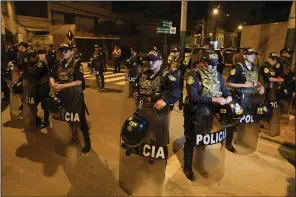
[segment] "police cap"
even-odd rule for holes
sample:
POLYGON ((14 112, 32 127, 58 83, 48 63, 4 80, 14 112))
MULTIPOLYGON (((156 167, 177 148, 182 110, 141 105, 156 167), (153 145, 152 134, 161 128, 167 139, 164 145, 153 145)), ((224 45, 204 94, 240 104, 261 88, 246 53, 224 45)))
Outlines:
POLYGON ((254 50, 256 49, 252 48, 248 47, 250 48, 244 48, 243 54, 246 55, 251 55, 255 54, 258 55, 258 53, 254 50))
POLYGON ((153 50, 149 52, 147 57, 145 58, 149 61, 153 61, 162 60, 162 56, 160 52, 153 50))
POLYGON ((273 60, 274 60, 274 61, 279 59, 279 55, 275 52, 273 52, 269 54, 268 57, 269 58, 273 60))
POLYGON ((70 44, 64 43, 64 45, 63 43, 59 49, 59 51, 70 50, 72 50, 72 46, 70 44))
POLYGON ((77 48, 75 44, 71 47, 73 48, 77 48))
POLYGON ((95 46, 94 44, 94 48, 98 48, 100 47, 96 44, 95 46))
POLYGON ((37 54, 38 53, 34 50, 30 50, 27 52, 27 56, 30 57, 35 57, 37 54))
POLYGON ((173 52, 180 52, 180 49, 179 48, 175 48, 174 47, 173 52))
POLYGON ((24 46, 22 47, 28 48, 28 44, 25 42, 21 42, 20 41, 19 46, 24 46))
POLYGON ((281 55, 284 53, 292 54, 294 51, 288 48, 283 48, 280 52, 281 55))
POLYGON ((206 62, 210 65, 218 65, 219 63, 218 59, 218 55, 214 52, 209 50, 206 50, 202 55, 200 60, 204 62, 206 62))

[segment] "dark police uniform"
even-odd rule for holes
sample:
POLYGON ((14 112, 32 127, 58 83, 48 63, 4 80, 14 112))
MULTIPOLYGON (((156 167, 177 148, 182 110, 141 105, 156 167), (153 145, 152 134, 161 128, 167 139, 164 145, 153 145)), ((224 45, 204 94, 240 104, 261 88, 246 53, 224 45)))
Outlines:
MULTIPOLYGON (((49 84, 48 79, 49 81, 49 74, 48 69, 45 62, 37 59, 37 61, 33 63, 29 62, 28 61, 27 67, 24 67, 24 72, 23 77, 31 84, 37 85, 36 86, 35 95, 36 115, 36 122, 40 129, 44 128, 48 126, 49 126, 49 113, 46 107, 46 103, 47 95, 48 97, 50 91, 49 84), (44 121, 42 122, 39 121, 39 117, 37 115, 37 109, 40 102, 41 102, 41 106, 44 111, 44 121)), ((28 54, 28 58, 30 58, 30 56, 37 56, 36 52, 34 51, 29 51, 28 54)))
POLYGON ((64 109, 68 112, 79 113, 79 117, 80 121, 79 123, 80 128, 83 133, 83 136, 85 141, 85 145, 82 151, 85 153, 90 151, 90 145, 89 128, 86 121, 85 112, 85 107, 83 91, 85 88, 85 83, 83 73, 83 68, 81 63, 79 60, 72 57, 72 58, 68 64, 65 60, 62 60, 56 64, 50 77, 54 78, 56 82, 61 84, 68 83, 79 80, 82 81, 81 86, 70 87, 62 90, 60 93, 63 94, 65 104, 64 105, 64 109))
MULTIPOLYGON (((226 87, 222 75, 218 71, 210 72, 206 69, 197 68, 188 74, 188 77, 186 86, 188 95, 185 101, 184 112, 183 110, 184 118, 184 134, 186 140, 184 146, 184 173, 190 180, 194 180, 194 176, 192 170, 192 165, 193 151, 195 146, 196 140, 196 134, 199 133, 203 134, 211 131, 213 124, 213 115, 219 111, 218 105, 213 104, 212 100, 213 96, 218 98, 222 97, 226 98, 231 95, 229 91, 226 87), (198 124, 194 126, 194 120, 198 124)), ((219 65, 217 54, 215 57, 209 55, 214 52, 206 52, 203 56, 207 58, 208 64, 219 65)), ((205 177, 207 172, 203 171, 205 177)))
MULTIPOLYGON (((234 88, 232 92, 233 93, 233 97, 234 99, 239 101, 240 104, 244 111, 244 114, 255 114, 258 105, 262 103, 262 98, 258 93, 257 91, 259 86, 257 84, 257 86, 249 88, 234 88)), ((242 84, 248 82, 252 83, 254 81, 258 82, 259 77, 259 73, 257 68, 255 64, 251 63, 251 69, 248 69, 245 63, 245 62, 241 63, 240 63, 234 67, 231 71, 229 76, 227 80, 227 82, 231 83, 242 84)), ((235 125, 234 127, 229 127, 227 131, 226 146, 226 148, 232 152, 236 152, 235 148, 232 145, 233 133, 235 129, 235 125)), ((245 56, 246 55, 258 54, 254 51, 255 50, 250 48, 246 48, 244 52, 245 56)))
POLYGON ((46 59, 48 64, 48 68, 50 72, 51 71, 53 67, 56 63, 56 52, 53 48, 53 46, 51 43, 52 50, 48 51, 47 55, 46 53, 46 59))
MULTIPOLYGON (((149 130, 150 130, 148 138, 154 138, 156 145, 165 146, 169 143, 169 114, 172 109, 174 104, 180 97, 180 89, 179 85, 180 79, 180 73, 177 71, 173 73, 162 68, 155 74, 152 69, 148 69, 139 74, 135 81, 134 86, 133 92, 137 92, 139 95, 139 99, 144 101, 143 110, 140 110, 140 116, 148 119, 149 125, 150 123, 149 130), (160 98, 167 104, 163 109, 159 111, 159 117, 156 112, 153 113, 149 112, 154 110, 153 106, 160 98)), ((161 60, 161 55, 154 51, 149 53, 149 58, 155 60, 161 60)))
MULTIPOLYGON (((179 109, 182 110, 183 104, 183 96, 184 80, 184 76, 186 71, 186 67, 183 63, 184 58, 183 57, 179 55, 177 58, 173 56, 170 57, 168 61, 170 67, 171 64, 176 64, 177 66, 178 71, 179 69, 180 75, 180 82, 181 96, 179 100, 179 109)), ((180 50, 176 48, 172 51, 175 52, 180 51, 180 50)))
MULTIPOLYGON (((82 62, 82 54, 78 49, 74 54, 74 58, 79 58, 82 62)), ((74 45, 73 48, 76 48, 76 45, 74 45)))
MULTIPOLYGON (((266 93, 266 101, 271 101, 271 100, 275 101, 279 99, 280 98, 276 98, 276 91, 281 84, 276 82, 270 82, 269 79, 271 77, 275 78, 279 77, 284 78, 284 71, 282 65, 279 63, 278 63, 274 66, 271 65, 267 62, 266 61, 260 69, 259 73, 262 78, 264 82, 264 86, 266 93)), ((276 53, 272 53, 267 57, 274 59, 278 59, 278 55, 276 53)))
MULTIPOLYGON (((131 57, 126 61, 127 73, 127 79, 126 79, 129 83, 129 87, 131 91, 134 81, 137 77, 141 70, 141 66, 143 65, 142 58, 137 53, 135 56, 131 55, 131 57)), ((130 97, 132 93, 130 91, 129 97, 130 97)))
MULTIPOLYGON (((95 51, 92 56, 93 59, 91 65, 92 63, 92 67, 95 71, 96 79, 97 79, 97 83, 99 84, 98 80, 100 79, 97 77, 100 77, 102 81, 101 87, 98 88, 104 88, 104 63, 103 54, 101 50, 100 50, 97 52, 95 51)), ((95 48, 99 46, 95 45, 95 48)))

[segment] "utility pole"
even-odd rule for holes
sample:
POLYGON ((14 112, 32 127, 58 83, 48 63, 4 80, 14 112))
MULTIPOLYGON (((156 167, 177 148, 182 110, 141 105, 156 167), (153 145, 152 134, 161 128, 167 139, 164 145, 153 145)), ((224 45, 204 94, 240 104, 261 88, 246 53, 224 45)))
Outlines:
POLYGON ((187 19, 187 1, 183 0, 182 3, 181 9, 181 13, 180 30, 180 48, 182 56, 184 56, 185 40, 186 33, 187 19))

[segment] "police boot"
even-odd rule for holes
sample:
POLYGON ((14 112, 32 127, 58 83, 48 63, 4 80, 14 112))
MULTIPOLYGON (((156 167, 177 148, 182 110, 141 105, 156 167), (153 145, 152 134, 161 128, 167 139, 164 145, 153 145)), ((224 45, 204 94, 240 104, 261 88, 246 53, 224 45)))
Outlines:
POLYGON ((194 146, 189 146, 189 145, 185 143, 184 148, 184 166, 183 171, 185 175, 190 181, 194 181, 195 179, 194 172, 193 174, 192 167, 192 161, 194 146))
POLYGON ((231 152, 235 153, 236 151, 237 150, 233 147, 232 143, 234 132, 235 127, 234 129, 234 127, 230 127, 227 129, 226 140, 226 149, 230 151, 231 152))
POLYGON ((84 132, 83 135, 85 144, 83 149, 82 150, 83 153, 88 153, 90 151, 91 147, 91 143, 90 139, 89 134, 88 132, 84 132))

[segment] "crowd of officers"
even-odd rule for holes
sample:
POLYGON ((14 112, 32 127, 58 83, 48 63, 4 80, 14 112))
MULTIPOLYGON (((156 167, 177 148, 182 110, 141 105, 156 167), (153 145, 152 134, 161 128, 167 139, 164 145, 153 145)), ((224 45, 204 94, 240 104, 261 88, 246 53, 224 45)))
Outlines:
MULTIPOLYGON (((245 48, 241 56, 234 56, 235 63, 225 83, 222 75, 224 64, 223 51, 219 54, 210 50, 206 50, 202 55, 199 61, 193 62, 189 73, 179 48, 175 48, 172 53, 167 62, 164 63, 160 52, 156 46, 149 53, 149 57, 148 61, 150 68, 142 72, 143 59, 139 55, 139 50, 135 47, 130 47, 130 56, 125 63, 128 73, 127 77, 133 80, 139 79, 139 76, 144 76, 144 83, 142 79, 139 90, 144 92, 133 92, 133 96, 136 100, 142 94, 152 91, 162 91, 166 92, 164 96, 156 100, 154 106, 157 110, 161 110, 166 106, 173 106, 179 99, 179 109, 184 108, 184 124, 186 141, 184 147, 184 172, 188 179, 194 180, 194 176, 192 170, 192 157, 195 144, 192 122, 188 121, 191 114, 196 112, 183 106, 200 106, 191 108, 195 109, 211 106, 209 109, 214 111, 210 113, 214 115, 215 106, 225 105, 233 100, 240 100, 242 95, 256 94, 263 95, 267 98, 268 93, 273 84, 282 85, 288 84, 295 92, 295 68, 292 68, 291 61, 291 57, 292 51, 288 49, 282 49, 279 56, 276 52, 270 53, 266 61, 260 68, 256 67, 254 63, 257 53, 253 48, 245 48), (145 80, 154 79, 158 72, 162 77, 162 81, 156 89, 149 90, 150 86, 146 84, 145 80), (186 80, 187 97, 185 105, 183 99, 183 92, 184 80, 186 80)), ((78 51, 76 46, 65 44, 59 48, 62 59, 57 62, 56 58, 55 46, 51 45, 46 57, 47 64, 40 60, 37 53, 32 50, 28 50, 28 44, 21 42, 18 46, 18 52, 8 54, 8 68, 17 67, 20 76, 28 80, 35 80, 37 85, 36 106, 40 103, 44 112, 44 116, 43 120, 38 121, 38 128, 41 129, 49 126, 49 112, 46 106, 46 99, 49 94, 51 89, 58 92, 62 92, 71 94, 65 102, 68 110, 78 112, 80 121, 80 128, 83 133, 85 144, 83 151, 85 153, 89 152, 91 147, 90 142, 88 125, 86 123, 84 98, 83 93, 85 86, 81 61, 82 54, 78 51)), ((104 73, 107 69, 102 47, 94 44, 94 52, 90 60, 90 64, 96 75, 101 78, 102 82, 100 88, 104 88, 104 73)), ((113 52, 113 56, 115 60, 114 68, 114 72, 120 72, 120 61, 121 51, 117 46, 113 52)), ((233 132, 227 132, 226 148, 232 152, 237 152, 232 145, 232 138, 233 132)), ((8 88, 4 84, 2 78, 2 90, 4 93, 4 101, 9 100, 8 88)), ((241 105, 252 105, 255 103, 249 102, 241 105)), ((15 49, 8 49, 9 52, 15 49)), ((207 176, 206 171, 203 176, 207 176)))

